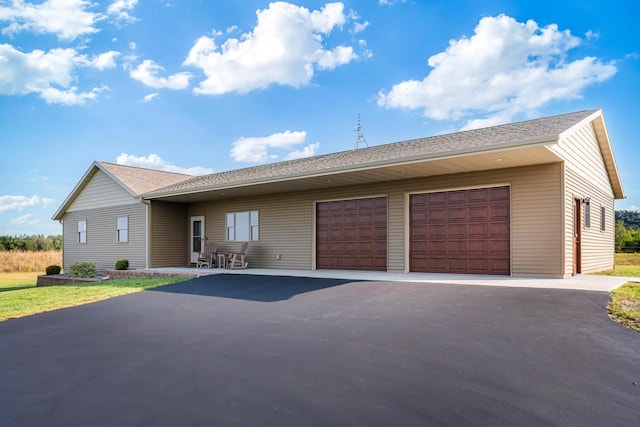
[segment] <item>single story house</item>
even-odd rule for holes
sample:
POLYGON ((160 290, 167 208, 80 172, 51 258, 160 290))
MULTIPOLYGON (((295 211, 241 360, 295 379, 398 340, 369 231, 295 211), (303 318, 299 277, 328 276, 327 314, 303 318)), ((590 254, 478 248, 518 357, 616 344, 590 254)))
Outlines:
POLYGON ((293 160, 196 177, 95 161, 53 216, 63 224, 65 271, 74 261, 95 261, 99 269, 112 268, 118 259, 128 259, 133 269, 193 265, 205 242, 218 243, 221 252, 237 250, 243 242, 249 242, 248 267, 276 269, 348 269, 405 272, 465 273, 560 278, 614 267, 614 200, 625 197, 602 112, 591 110, 293 160))

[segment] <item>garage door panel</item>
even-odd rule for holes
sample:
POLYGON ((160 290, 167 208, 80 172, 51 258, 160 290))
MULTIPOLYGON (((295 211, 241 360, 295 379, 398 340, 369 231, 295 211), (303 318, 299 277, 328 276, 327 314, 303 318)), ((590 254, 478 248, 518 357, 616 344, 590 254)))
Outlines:
POLYGON ((468 238, 485 238, 490 235, 490 231, 491 229, 489 224, 483 223, 476 223, 472 224, 469 224, 468 229, 468 238))
POLYGON ((510 274, 510 194, 509 186, 504 187, 486 188, 410 195, 410 242, 409 246, 410 270, 426 272, 447 272, 481 274, 510 274))
POLYGON ((316 213, 318 217, 316 235, 317 242, 316 267, 320 269, 354 269, 387 271, 387 200, 385 196, 380 198, 358 199, 316 203, 316 213), (324 215, 328 218, 320 220, 324 215), (332 251, 327 254, 326 249, 332 251))
POLYGON ((461 222, 465 223, 467 222, 467 218, 468 212, 467 208, 461 208, 463 207, 457 208, 458 207, 449 209, 446 217, 448 223, 455 222, 461 222))
POLYGON ((476 254, 484 254, 488 252, 490 243, 488 241, 484 240, 472 240, 468 241, 468 251, 471 255, 476 254))
POLYGON ((429 223, 445 223, 447 220, 447 214, 445 209, 439 208, 436 208, 432 209, 428 209, 425 213, 426 218, 429 223))

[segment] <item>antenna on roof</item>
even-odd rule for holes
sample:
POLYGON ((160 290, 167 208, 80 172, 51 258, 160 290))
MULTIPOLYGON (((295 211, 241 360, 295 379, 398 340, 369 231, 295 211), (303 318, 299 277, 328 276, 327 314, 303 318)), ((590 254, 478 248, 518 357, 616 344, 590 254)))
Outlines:
POLYGON ((364 144, 365 147, 368 147, 368 144, 364 135, 362 132, 362 130, 360 118, 360 114, 358 114, 358 117, 356 127, 354 132, 355 134, 355 141, 354 145, 353 150, 359 149, 361 144, 364 144))

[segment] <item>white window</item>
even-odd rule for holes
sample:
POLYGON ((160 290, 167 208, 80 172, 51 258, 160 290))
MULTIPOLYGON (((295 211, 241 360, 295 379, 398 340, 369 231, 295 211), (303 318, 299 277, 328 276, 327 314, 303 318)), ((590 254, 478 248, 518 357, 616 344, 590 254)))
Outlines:
POLYGON ((227 241, 255 241, 259 240, 259 211, 248 211, 244 212, 226 213, 227 241))
POLYGON ((129 217, 126 216, 122 217, 118 217, 117 220, 117 242, 128 242, 128 218, 129 217))
POLYGON ((87 233, 86 220, 79 220, 77 224, 78 228, 77 227, 78 237, 78 243, 86 244, 87 240, 87 233))

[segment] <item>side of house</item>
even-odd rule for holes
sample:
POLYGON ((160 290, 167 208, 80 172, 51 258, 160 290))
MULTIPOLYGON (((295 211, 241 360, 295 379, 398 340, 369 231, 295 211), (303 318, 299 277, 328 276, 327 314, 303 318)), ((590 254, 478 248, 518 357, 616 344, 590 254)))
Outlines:
POLYGON ((603 118, 600 114, 592 120, 581 123, 564 133, 557 144, 549 148, 564 159, 564 206, 563 215, 564 219, 563 230, 565 247, 563 264, 566 277, 573 274, 599 271, 614 268, 614 231, 615 199, 624 197, 620 188, 617 192, 614 186, 619 186, 619 177, 603 118))
POLYGON ((64 253, 63 264, 64 271, 69 271, 69 266, 78 261, 95 262, 98 269, 114 268, 116 260, 127 259, 131 268, 147 268, 147 217, 148 207, 101 170, 96 169, 84 187, 62 216, 64 253))

